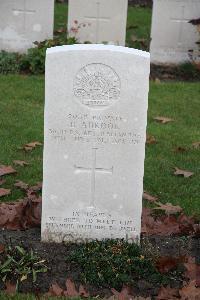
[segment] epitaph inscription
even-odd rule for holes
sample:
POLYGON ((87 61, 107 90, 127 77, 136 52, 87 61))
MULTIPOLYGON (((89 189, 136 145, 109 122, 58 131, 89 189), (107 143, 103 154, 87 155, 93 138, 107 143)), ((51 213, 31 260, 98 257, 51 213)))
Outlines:
POLYGON ((134 226, 135 221, 130 218, 117 218, 113 215, 105 212, 99 212, 94 209, 91 211, 73 211, 70 217, 65 217, 61 218, 50 215, 45 225, 46 229, 44 235, 45 240, 54 241, 64 242, 68 242, 72 241, 78 243, 78 242, 83 243, 88 242, 92 239, 86 234, 91 231, 96 232, 97 238, 99 233, 103 230, 109 232, 110 236, 114 237, 117 233, 120 238, 120 236, 125 238, 131 242, 135 241, 138 237, 136 231, 135 224, 134 226), (67 233, 63 232, 67 231, 67 233))
POLYGON ((93 63, 83 67, 77 74, 74 81, 74 93, 81 103, 92 108, 96 108, 108 106, 120 98, 120 90, 121 88, 120 79, 116 72, 109 66, 102 64, 97 63, 93 63))

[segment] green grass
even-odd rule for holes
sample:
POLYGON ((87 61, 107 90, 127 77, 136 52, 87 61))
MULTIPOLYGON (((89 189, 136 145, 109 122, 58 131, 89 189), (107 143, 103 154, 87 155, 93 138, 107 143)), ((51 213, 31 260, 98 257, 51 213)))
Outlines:
MULTIPOLYGON (((24 160, 30 163, 31 165, 25 168, 19 167, 14 168, 19 172, 16 176, 8 176, 5 187, 11 187, 15 180, 23 180, 29 184, 33 184, 42 180, 42 151, 41 147, 35 150, 30 154, 18 149, 21 146, 32 141, 43 141, 43 117, 44 95, 44 81, 43 77, 13 76, 0 76, 0 103, 1 107, 0 130, 1 147, 0 148, 0 164, 12 164, 12 160, 24 160)), ((18 189, 14 189, 11 197, 2 200, 10 200, 15 199, 21 196, 21 193, 18 189)))
MULTIPOLYGON (((199 83, 173 82, 159 84, 151 83, 149 99, 148 126, 148 133, 155 136, 157 140, 157 144, 153 145, 148 145, 146 151, 144 187, 148 192, 159 196, 160 200, 165 203, 170 202, 181 205, 188 214, 198 213, 200 216, 199 191, 200 172, 199 163, 200 159, 199 150, 190 148, 192 143, 199 140, 200 133, 199 126, 199 101, 200 87, 199 83), (177 177, 173 175, 173 168, 176 166, 180 168, 189 170, 195 173, 193 177, 189 178, 177 177), (164 116, 174 118, 175 122, 163 125, 158 123, 152 119, 156 116, 164 116), (184 153, 174 153, 174 149, 179 146, 189 147, 188 151, 184 153)), ((12 195, 1 198, 1 201, 8 201, 16 199, 21 196, 21 192, 12 186, 17 179, 33 184, 42 180, 42 147, 39 147, 28 154, 17 148, 24 144, 33 141, 43 141, 43 117, 44 95, 44 76, 28 76, 10 75, 8 76, 0 76, 0 105, 1 109, 0 130, 1 145, 0 150, 0 161, 2 164, 11 165, 13 160, 23 160, 27 161, 32 165, 25 167, 16 167, 18 174, 14 175, 6 176, 7 182, 3 187, 12 188, 12 195)))
POLYGON ((68 26, 67 25, 67 20, 68 8, 66 4, 58 4, 58 2, 55 6, 55 13, 54 17, 55 15, 54 21, 55 19, 54 25, 54 29, 56 30, 60 28, 68 26))
POLYGON ((173 83, 151 84, 149 103, 148 124, 148 132, 156 137, 157 141, 157 145, 151 145, 147 146, 145 165, 145 172, 144 183, 145 189, 159 196, 162 202, 170 202, 174 204, 178 204, 185 209, 186 213, 200 213, 199 193, 200 167, 200 150, 191 148, 192 143, 200 140, 199 113, 199 101, 200 87, 199 83, 192 83, 181 82, 177 83, 173 83), (179 168, 189 170, 195 173, 193 177, 189 178, 185 178, 173 176, 173 169, 175 166, 179 168), (163 125, 157 123, 151 119, 155 116, 164 116, 173 118, 175 121, 171 123, 163 125), (179 146, 189 148, 185 153, 175 153, 173 150, 179 146))
POLYGON ((137 43, 137 41, 135 45, 132 41, 132 36, 137 37, 135 38, 141 39, 150 40, 150 36, 151 20, 152 11, 150 8, 134 7, 129 7, 128 12, 127 27, 127 31, 126 42, 128 46, 132 46, 136 48, 141 46, 137 43))

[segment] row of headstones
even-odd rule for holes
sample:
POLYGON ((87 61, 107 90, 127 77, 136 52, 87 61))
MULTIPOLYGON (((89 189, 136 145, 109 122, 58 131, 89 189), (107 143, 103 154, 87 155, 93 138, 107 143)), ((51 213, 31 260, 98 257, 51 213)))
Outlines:
MULTIPOLYGON (((189 59, 188 52, 191 49, 197 49, 198 33, 195 27, 187 22, 200 17, 200 0, 154 0, 151 37, 152 37, 150 50, 151 56, 151 61, 157 63, 177 63, 185 61, 189 59)), ((34 41, 40 41, 53 38, 54 8, 54 0, 0 0, 0 50, 4 50, 16 52, 23 52, 32 47, 34 41)), ((69 36, 76 37, 79 42, 105 43, 125 46, 128 0, 69 0, 68 31, 69 36)))

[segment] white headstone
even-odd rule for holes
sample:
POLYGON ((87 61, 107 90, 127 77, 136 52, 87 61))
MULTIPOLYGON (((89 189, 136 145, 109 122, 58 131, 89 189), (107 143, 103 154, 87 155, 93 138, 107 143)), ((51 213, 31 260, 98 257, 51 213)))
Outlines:
POLYGON ((87 42, 94 43, 105 43, 118 45, 125 46, 127 16, 128 0, 69 0, 68 25, 68 33, 70 37, 75 37, 79 42, 83 43, 87 42))
POLYGON ((33 42, 38 41, 42 41, 46 39, 51 39, 53 36, 54 8, 54 0, 0 0, 0 50, 3 50, 13 52, 26 52, 27 49, 33 47, 33 42))
POLYGON ((195 44, 199 39, 199 34, 197 31, 196 27, 189 23, 188 23, 191 19, 195 19, 200 17, 200 0, 154 0, 153 7, 152 28, 151 37, 152 39, 150 48, 151 58, 151 62, 156 63, 181 63, 189 60, 188 50, 192 49, 196 49, 199 47, 195 44))
POLYGON ((126 238, 134 239, 140 235, 141 223, 143 180, 148 97, 150 60, 149 53, 137 50, 116 46, 94 45, 75 45, 51 48, 47 50, 46 73, 45 135, 44 152, 42 235, 42 241, 83 241, 87 239, 126 238))

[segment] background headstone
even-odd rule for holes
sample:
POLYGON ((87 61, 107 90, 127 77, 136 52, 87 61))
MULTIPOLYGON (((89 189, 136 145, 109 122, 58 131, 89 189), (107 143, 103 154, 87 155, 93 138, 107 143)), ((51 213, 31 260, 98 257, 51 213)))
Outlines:
POLYGON ((54 0, 0 0, 0 50, 4 50, 12 52, 26 52, 27 49, 33 47, 33 42, 38 41, 42 41, 46 39, 50 39, 53 37, 54 15, 54 0))
POLYGON ((133 239, 140 235, 141 223, 143 181, 146 132, 150 62, 149 53, 137 50, 115 46, 95 45, 75 45, 51 48, 47 50, 46 73, 45 135, 44 152, 43 203, 42 224, 42 241, 83 241, 87 239, 120 238, 133 239))
POLYGON ((150 49, 151 57, 151 62, 156 63, 181 63, 189 60, 188 50, 192 49, 196 49, 199 47, 195 44, 199 39, 199 34, 196 29, 197 28, 188 22, 192 19, 200 18, 200 0, 154 0, 153 9, 151 38, 152 38, 150 49))
POLYGON ((128 4, 128 0, 69 0, 68 17, 68 35, 71 37, 76 37, 78 41, 82 43, 86 42, 97 43, 106 43, 125 46, 126 30, 127 14, 128 4))

